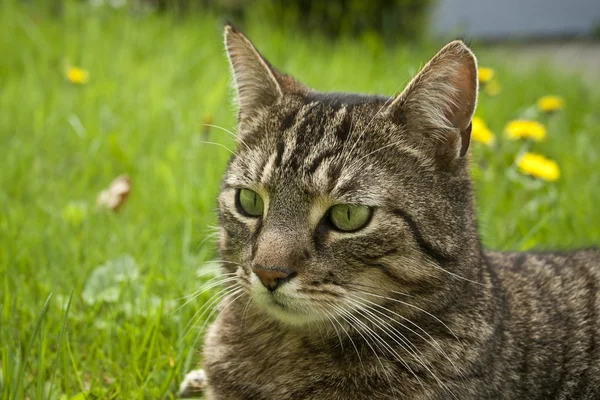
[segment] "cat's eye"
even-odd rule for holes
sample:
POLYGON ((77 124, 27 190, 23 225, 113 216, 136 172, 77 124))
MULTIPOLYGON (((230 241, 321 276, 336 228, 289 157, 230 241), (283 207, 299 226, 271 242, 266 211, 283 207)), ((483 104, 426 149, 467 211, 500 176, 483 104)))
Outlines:
POLYGON ((237 191, 236 198, 237 206, 245 215, 253 217, 259 217, 263 215, 264 208, 264 204, 262 199, 259 194, 249 189, 240 189, 237 191))
POLYGON ((332 226, 340 231, 349 232, 357 231, 367 225, 371 217, 372 212, 372 208, 362 205, 357 205, 339 204, 334 206, 330 209, 329 216, 329 220, 332 226))

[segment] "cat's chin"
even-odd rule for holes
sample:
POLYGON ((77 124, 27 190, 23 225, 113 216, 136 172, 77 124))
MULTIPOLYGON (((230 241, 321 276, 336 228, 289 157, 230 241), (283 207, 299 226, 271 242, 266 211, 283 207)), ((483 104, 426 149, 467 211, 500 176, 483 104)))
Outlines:
POLYGON ((254 287, 252 291, 252 297, 258 308, 264 311, 269 315, 279 321, 289 325, 300 326, 321 322, 326 318, 323 313, 318 311, 316 307, 310 305, 310 301, 305 299, 298 299, 291 293, 283 291, 270 292, 263 287, 254 287))
POLYGON ((276 306, 269 305, 262 308, 270 315, 279 321, 288 325, 297 326, 303 326, 321 322, 322 318, 318 315, 306 313, 300 313, 276 306))

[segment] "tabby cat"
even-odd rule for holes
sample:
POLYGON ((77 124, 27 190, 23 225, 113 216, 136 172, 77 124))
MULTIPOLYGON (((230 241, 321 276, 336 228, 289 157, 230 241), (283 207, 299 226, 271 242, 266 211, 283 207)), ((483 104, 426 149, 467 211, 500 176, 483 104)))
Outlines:
POLYGON ((205 394, 208 399, 340 399, 600 399, 600 250, 594 249, 565 253, 505 253, 483 250, 478 232, 469 169, 470 126, 478 94, 476 57, 461 40, 445 45, 396 98, 314 91, 274 69, 241 32, 229 24, 225 27, 225 41, 239 99, 238 147, 225 175, 219 199, 220 247, 227 287, 219 316, 207 333, 204 350, 205 394))

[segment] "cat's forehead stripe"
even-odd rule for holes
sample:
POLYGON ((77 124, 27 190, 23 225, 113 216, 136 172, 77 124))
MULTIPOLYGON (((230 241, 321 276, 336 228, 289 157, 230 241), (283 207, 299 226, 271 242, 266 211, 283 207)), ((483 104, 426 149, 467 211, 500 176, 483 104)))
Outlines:
POLYGON ((269 158, 267 163, 265 164, 263 169, 260 175, 260 181, 262 184, 266 184, 269 180, 274 169, 278 158, 280 153, 278 152, 277 152, 272 154, 269 158))
POLYGON ((343 141, 339 140, 341 136, 347 139, 348 133, 340 134, 340 130, 349 127, 345 120, 348 114, 347 106, 341 107, 335 111, 318 102, 312 102, 302 108, 296 117, 295 123, 286 131, 281 133, 281 137, 285 137, 284 144, 285 150, 282 158, 281 169, 293 174, 302 180, 306 186, 310 187, 318 192, 327 193, 334 184, 331 180, 340 175, 331 171, 339 160, 339 156, 343 150, 343 141))
POLYGON ((244 176, 247 185, 260 184, 266 187, 294 184, 309 192, 325 194, 340 199, 354 198, 357 202, 366 196, 371 203, 378 203, 376 174, 394 163, 403 163, 404 158, 381 157, 393 149, 405 154, 418 163, 424 165, 429 161, 421 151, 414 148, 393 128, 380 119, 381 104, 331 104, 310 99, 307 103, 283 104, 281 108, 257 116, 264 122, 245 125, 253 130, 245 130, 245 136, 254 136, 250 142, 250 148, 240 146, 241 153, 235 171, 244 176), (359 190, 357 185, 347 184, 356 180, 364 181, 359 190), (379 167, 373 164, 374 160, 378 160, 379 167), (395 139, 391 140, 392 132, 395 139))

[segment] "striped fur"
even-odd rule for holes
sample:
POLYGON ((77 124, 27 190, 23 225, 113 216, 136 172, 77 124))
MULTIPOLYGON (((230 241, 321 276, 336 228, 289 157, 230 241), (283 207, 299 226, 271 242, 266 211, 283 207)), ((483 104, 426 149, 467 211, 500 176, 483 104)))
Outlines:
POLYGON ((453 42, 437 54, 400 96, 393 98, 348 94, 315 93, 275 70, 240 32, 228 25, 225 38, 240 99, 239 145, 226 173, 219 198, 221 234, 220 249, 229 282, 219 315, 206 336, 203 362, 208 381, 206 396, 213 399, 600 399, 599 305, 600 250, 588 250, 569 253, 501 253, 482 250, 478 233, 469 169, 470 120, 474 112, 477 90, 475 57, 462 42, 453 42), (368 226, 347 234, 330 229, 323 221, 329 207, 337 203, 368 205, 374 210, 368 226), (257 262, 296 269, 297 276, 273 292, 266 291, 250 268, 257 262), (235 193, 240 187, 257 191, 266 203, 263 218, 249 218, 236 208, 235 193))

